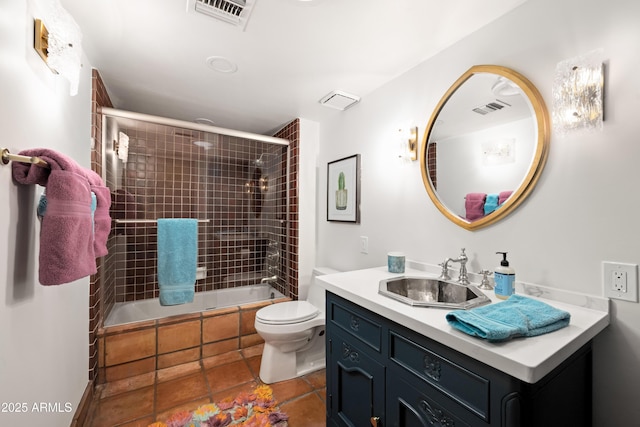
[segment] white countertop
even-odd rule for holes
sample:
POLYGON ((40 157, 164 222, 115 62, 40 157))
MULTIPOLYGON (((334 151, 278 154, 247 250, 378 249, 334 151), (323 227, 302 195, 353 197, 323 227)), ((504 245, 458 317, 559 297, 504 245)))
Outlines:
MULTIPOLYGON (((552 306, 571 313, 570 325, 554 332, 534 337, 512 339, 504 342, 494 343, 468 335, 450 326, 444 317, 452 309, 420 307, 411 306, 379 294, 378 287, 381 280, 401 276, 438 276, 419 263, 409 263, 414 268, 408 268, 404 274, 389 273, 386 267, 367 269, 316 277, 316 283, 335 294, 477 360, 528 383, 536 383, 605 328, 609 324, 608 299, 558 290, 541 286, 517 283, 516 292, 545 302, 552 306)), ((485 291, 493 302, 499 302, 492 291, 485 291)))

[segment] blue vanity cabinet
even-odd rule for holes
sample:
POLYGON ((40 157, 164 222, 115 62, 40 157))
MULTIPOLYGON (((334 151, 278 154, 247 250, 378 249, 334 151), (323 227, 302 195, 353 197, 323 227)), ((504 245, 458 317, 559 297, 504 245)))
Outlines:
POLYGON ((494 427, 591 426, 591 343, 585 345, 537 383, 529 384, 428 338, 340 297, 327 292, 327 426, 423 427, 490 426, 494 427))

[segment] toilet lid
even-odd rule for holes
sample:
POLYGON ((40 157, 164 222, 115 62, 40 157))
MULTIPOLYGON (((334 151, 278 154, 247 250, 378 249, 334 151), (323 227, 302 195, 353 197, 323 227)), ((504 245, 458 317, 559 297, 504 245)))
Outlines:
POLYGON ((264 323, 275 324, 282 324, 297 323, 306 321, 316 317, 319 313, 318 308, 306 301, 289 301, 287 302, 278 303, 262 308, 256 312, 256 318, 264 323))

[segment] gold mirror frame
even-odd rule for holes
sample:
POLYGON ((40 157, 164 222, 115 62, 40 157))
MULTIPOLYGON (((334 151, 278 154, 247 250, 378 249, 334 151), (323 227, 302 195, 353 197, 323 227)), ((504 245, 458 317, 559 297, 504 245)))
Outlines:
POLYGON ((493 65, 478 65, 472 67, 457 80, 442 97, 430 118, 422 142, 420 156, 422 179, 429 196, 438 209, 449 219, 456 224, 468 230, 475 230, 492 224, 505 217, 524 201, 536 184, 540 176, 548 155, 550 136, 550 124, 548 111, 540 93, 534 85, 522 75, 515 71, 505 67, 493 65), (429 178, 427 167, 427 144, 437 118, 446 103, 456 91, 469 79, 474 75, 481 73, 489 73, 505 77, 517 84, 527 97, 534 111, 538 130, 536 147, 533 160, 529 169, 521 184, 505 202, 498 209, 483 217, 473 221, 469 221, 457 215, 446 207, 441 201, 429 178))

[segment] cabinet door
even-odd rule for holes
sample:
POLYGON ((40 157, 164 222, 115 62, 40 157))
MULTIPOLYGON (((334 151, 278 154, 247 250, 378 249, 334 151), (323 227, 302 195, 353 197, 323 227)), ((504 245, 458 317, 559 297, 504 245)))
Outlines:
POLYGON ((342 426, 357 427, 370 426, 372 417, 379 417, 377 425, 381 427, 385 426, 384 421, 385 368, 352 343, 353 339, 346 339, 341 335, 334 333, 329 335, 327 344, 328 356, 327 372, 328 376, 328 412, 335 425, 342 426))
POLYGON ((452 410, 452 408, 445 408, 442 402, 435 401, 433 397, 439 393, 425 384, 421 391, 417 389, 397 377, 388 381, 387 398, 387 421, 386 426, 391 427, 432 427, 436 426, 449 427, 455 427, 468 426, 470 425, 458 417, 460 410, 452 410))

